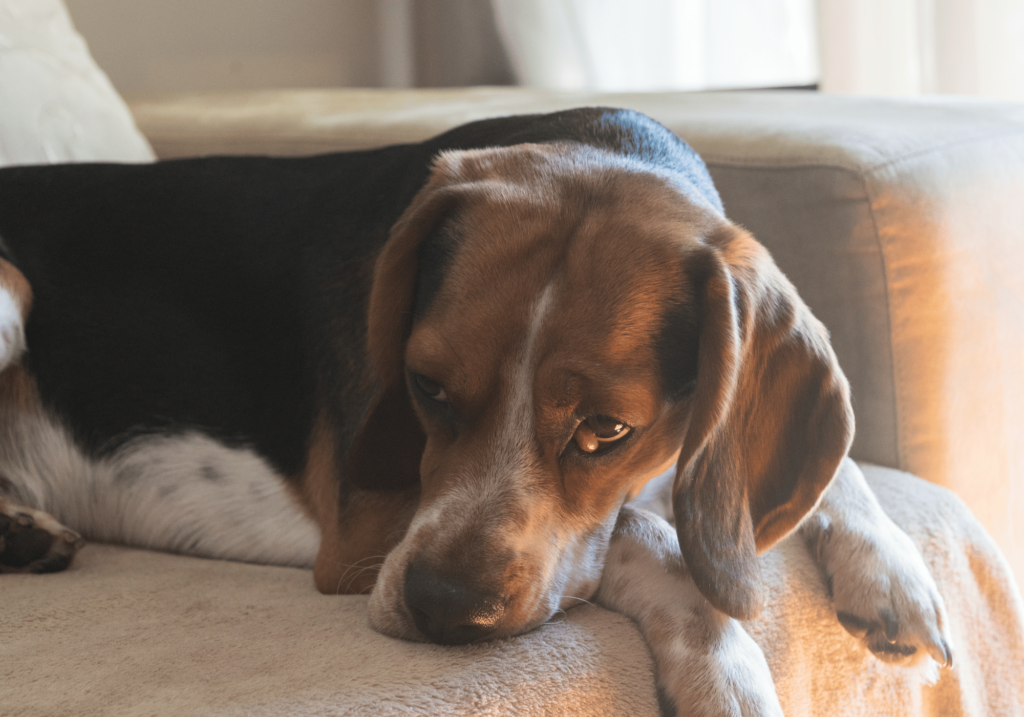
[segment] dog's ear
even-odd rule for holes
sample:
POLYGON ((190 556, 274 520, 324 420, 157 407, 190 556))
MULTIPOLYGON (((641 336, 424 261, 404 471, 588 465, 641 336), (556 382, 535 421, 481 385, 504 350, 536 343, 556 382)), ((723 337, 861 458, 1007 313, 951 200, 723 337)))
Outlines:
POLYGON ((370 405, 349 453, 349 474, 354 484, 367 489, 405 488, 419 481, 419 465, 426 438, 414 411, 405 385, 404 368, 404 349, 411 330, 421 244, 453 210, 458 194, 447 167, 435 168, 430 180, 414 199, 393 227, 386 243, 375 263, 369 300, 366 346, 374 390, 370 405))
MULTIPOLYGON (((847 381, 839 368, 824 327, 813 316, 764 248, 746 232, 729 224, 719 229, 685 261, 696 311, 696 383, 689 398, 691 410, 674 483, 673 504, 682 553, 698 588, 718 610, 742 620, 757 616, 763 607, 764 595, 757 555, 788 534, 815 505, 835 474, 853 439, 853 418, 847 381)), ((685 331, 693 335, 692 321, 685 331)))

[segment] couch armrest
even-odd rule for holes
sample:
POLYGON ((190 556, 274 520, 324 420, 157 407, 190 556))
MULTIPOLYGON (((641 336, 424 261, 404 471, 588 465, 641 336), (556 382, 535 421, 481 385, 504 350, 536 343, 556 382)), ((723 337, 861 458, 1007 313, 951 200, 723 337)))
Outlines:
POLYGON ((1015 541, 1014 524, 1024 521, 1024 147, 1024 105, 962 100, 906 101, 845 98, 808 93, 572 94, 511 88, 455 90, 382 91, 378 90, 289 91, 140 100, 131 104, 137 122, 161 158, 214 153, 301 154, 420 140, 463 122, 503 114, 549 111, 579 105, 629 106, 654 116, 686 139, 705 157, 731 219, 749 228, 767 246, 819 318, 829 327, 838 357, 851 382, 858 425, 853 457, 909 471, 957 491, 994 536, 1020 577, 1024 577, 1024 541, 1015 541))
POLYGON ((819 318, 829 327, 836 353, 851 382, 858 428, 852 456, 909 471, 954 490, 972 509, 1003 549, 1019 578, 1024 578, 1024 546, 1014 531, 1024 519, 1024 191, 1024 105, 950 99, 927 101, 876 100, 795 94, 770 95, 750 93, 709 98, 672 126, 702 153, 719 188, 730 218, 748 227, 768 247, 819 318))

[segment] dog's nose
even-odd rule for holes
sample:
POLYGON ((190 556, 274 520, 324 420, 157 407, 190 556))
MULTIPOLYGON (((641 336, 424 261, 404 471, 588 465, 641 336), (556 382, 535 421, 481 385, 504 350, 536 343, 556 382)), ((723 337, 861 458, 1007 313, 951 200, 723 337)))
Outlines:
POLYGON ((495 631, 505 611, 505 600, 496 594, 476 589, 461 581, 441 576, 419 563, 413 563, 407 568, 404 593, 406 605, 419 631, 433 643, 455 645, 467 644, 485 639, 495 631))

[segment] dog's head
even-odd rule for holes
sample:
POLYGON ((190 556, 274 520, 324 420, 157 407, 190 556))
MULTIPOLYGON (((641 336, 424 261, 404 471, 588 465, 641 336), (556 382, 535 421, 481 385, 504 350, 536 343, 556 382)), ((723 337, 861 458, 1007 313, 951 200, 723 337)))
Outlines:
POLYGON ((415 639, 460 643, 521 633, 594 593, 620 505, 637 493, 645 482, 677 462, 673 499, 680 543, 695 583, 718 609, 747 619, 759 612, 763 601, 757 555, 791 531, 821 496, 849 445, 853 425, 847 388, 825 334, 760 244, 679 179, 612 153, 574 144, 525 145, 442 154, 428 183, 397 224, 376 266, 369 314, 368 346, 382 386, 380 406, 387 405, 387 421, 371 415, 353 450, 377 446, 377 470, 409 470, 408 463, 388 465, 410 441, 422 446, 424 435, 402 435, 398 427, 418 424, 426 436, 418 476, 421 492, 419 507, 405 536, 385 561, 369 603, 371 623, 383 633, 415 639), (415 422, 400 419, 399 413, 415 413, 415 422))

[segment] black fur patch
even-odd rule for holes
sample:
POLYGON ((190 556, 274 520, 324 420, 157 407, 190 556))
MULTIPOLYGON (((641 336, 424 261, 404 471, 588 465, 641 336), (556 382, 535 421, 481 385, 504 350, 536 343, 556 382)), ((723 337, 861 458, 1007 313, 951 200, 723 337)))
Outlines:
POLYGON ((222 482, 225 477, 221 471, 215 466, 211 464, 204 464, 199 471, 202 478, 210 482, 222 482))
MULTIPOLYGON (((210 157, 139 165, 75 164, 0 168, 0 256, 11 257, 34 289, 34 305, 26 327, 26 367, 36 380, 43 403, 71 430, 81 446, 92 455, 106 455, 137 434, 198 431, 232 445, 252 447, 286 477, 301 474, 316 412, 325 407, 342 452, 347 452, 373 398, 365 351, 367 297, 374 263, 395 222, 427 180, 433 160, 440 151, 566 141, 600 147, 675 174, 679 183, 721 206, 705 167, 692 149, 660 124, 633 111, 587 108, 549 114, 497 118, 464 125, 420 144, 302 158, 210 157)), ((425 312, 436 295, 458 238, 441 232, 423 248, 415 311, 425 312)), ((685 391, 690 379, 689 323, 684 316, 669 318, 664 354, 673 391, 685 391)))
POLYGON ((454 258, 458 243, 456 227, 450 222, 444 222, 420 243, 415 294, 413 309, 414 320, 419 320, 425 316, 437 294, 454 258))
POLYGON ((699 328, 694 305, 690 302, 683 302, 672 307, 666 312, 662 331, 658 339, 657 349, 663 393, 671 401, 677 401, 690 395, 695 390, 698 370, 699 328))

